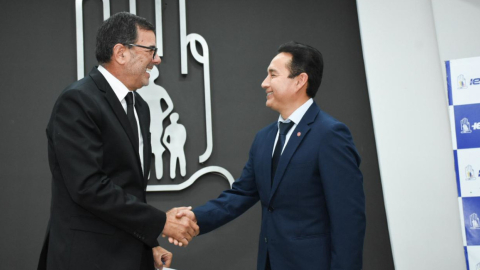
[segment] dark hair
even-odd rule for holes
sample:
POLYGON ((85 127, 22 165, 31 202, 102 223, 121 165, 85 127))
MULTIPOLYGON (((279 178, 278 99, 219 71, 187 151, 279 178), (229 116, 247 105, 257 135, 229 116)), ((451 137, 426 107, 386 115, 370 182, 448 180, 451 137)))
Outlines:
POLYGON ((278 50, 278 53, 288 53, 292 55, 292 59, 288 66, 290 73, 289 78, 293 78, 305 72, 308 76, 308 86, 306 92, 309 97, 313 98, 316 94, 321 83, 323 71, 323 58, 321 53, 316 49, 310 46, 293 41, 291 41, 281 45, 278 50))
POLYGON ((136 43, 138 37, 137 32, 137 27, 144 30, 156 31, 155 30, 154 26, 144 18, 135 15, 127 12, 119 12, 107 19, 98 30, 96 38, 96 58, 99 64, 110 62, 113 51, 113 47, 117 44, 124 44, 124 45, 136 43))

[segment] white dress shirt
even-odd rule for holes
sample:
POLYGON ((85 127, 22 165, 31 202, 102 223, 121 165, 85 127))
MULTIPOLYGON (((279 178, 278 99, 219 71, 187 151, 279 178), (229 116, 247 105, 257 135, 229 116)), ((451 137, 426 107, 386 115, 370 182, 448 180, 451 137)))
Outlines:
MULTIPOLYGON (((282 154, 292 134, 296 127, 303 117, 304 115, 312 104, 313 103, 313 99, 311 97, 310 99, 306 101, 303 105, 296 109, 286 120, 280 115, 277 123, 279 128, 280 123, 281 122, 285 123, 292 122, 295 124, 291 127, 286 136, 285 143, 282 150, 282 154)), ((278 139, 279 135, 279 131, 280 129, 278 128, 278 129, 273 149, 272 154, 272 158, 273 156, 278 139)))
MULTIPOLYGON (((98 70, 105 78, 115 93, 120 102, 124 109, 125 113, 127 113, 127 104, 125 98, 130 91, 125 85, 108 71, 103 66, 99 65, 98 70)), ((137 124, 137 129, 139 141, 139 155, 141 163, 142 171, 144 171, 143 148, 143 139, 141 131, 137 113, 134 106, 134 113, 137 124)), ((133 95, 133 105, 135 105, 135 95, 133 95)))

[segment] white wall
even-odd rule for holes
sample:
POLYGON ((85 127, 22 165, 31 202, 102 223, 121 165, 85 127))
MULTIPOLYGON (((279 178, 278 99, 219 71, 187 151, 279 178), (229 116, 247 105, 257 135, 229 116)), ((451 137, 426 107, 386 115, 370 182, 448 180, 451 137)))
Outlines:
POLYGON ((381 175, 394 261, 396 270, 434 269, 439 270, 459 270, 466 269, 461 234, 461 228, 456 189, 455 175, 446 96, 445 96, 431 0, 357 0, 364 57, 381 175))
MULTIPOLYGON (((445 82, 446 79, 444 62, 448 60, 480 56, 480 0, 432 0, 436 31, 440 57, 442 64, 442 75, 445 82)), ((445 93, 447 92, 445 83, 445 93)))
POLYGON ((439 44, 440 55, 441 61, 471 57, 480 56, 480 0, 432 0, 438 44, 439 44))

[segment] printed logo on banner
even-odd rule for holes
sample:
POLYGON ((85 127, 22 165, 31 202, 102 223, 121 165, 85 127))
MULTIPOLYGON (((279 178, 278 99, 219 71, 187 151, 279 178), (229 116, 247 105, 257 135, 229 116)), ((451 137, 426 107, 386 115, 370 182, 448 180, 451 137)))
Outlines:
POLYGON ((475 172, 471 165, 469 165, 465 168, 466 180, 469 181, 476 180, 475 173, 475 172))
POLYGON ((470 84, 471 86, 475 86, 480 85, 480 78, 474 78, 470 80, 470 84))
POLYGON ((464 89, 468 87, 466 83, 466 80, 463 74, 460 74, 457 78, 458 83, 457 88, 458 89, 464 89))
POLYGON ((470 216, 470 229, 475 230, 480 229, 480 221, 478 217, 477 213, 472 213, 470 216))
MULTIPOLYGON (((461 149, 454 152, 455 165, 456 179, 458 186, 458 193, 459 197, 471 197, 480 196, 480 170, 480 148, 474 148, 470 149, 461 149)), ((480 216, 480 212, 476 212, 479 216, 480 216)))
POLYGON ((472 104, 470 105, 464 105, 454 106, 455 123, 456 123, 455 127, 457 142, 457 149, 474 148, 480 147, 480 104, 472 104))
POLYGON ((470 125, 470 124, 467 118, 463 118, 460 122, 461 132, 462 134, 467 133, 471 133, 472 131, 470 125))
POLYGON ((466 234, 467 246, 480 246, 480 220, 477 213, 480 213, 480 197, 466 197, 462 198, 463 204, 463 209, 465 229, 466 234))
POLYGON ((466 89, 470 86, 476 86, 480 85, 480 78, 472 78, 469 80, 466 79, 464 75, 462 74, 460 74, 457 78, 457 89, 466 89), (467 80, 468 82, 468 84, 467 85, 467 80))

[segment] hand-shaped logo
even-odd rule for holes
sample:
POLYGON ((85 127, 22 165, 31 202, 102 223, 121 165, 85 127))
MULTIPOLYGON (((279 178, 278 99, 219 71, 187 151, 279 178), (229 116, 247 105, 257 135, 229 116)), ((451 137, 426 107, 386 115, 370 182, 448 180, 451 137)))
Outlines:
POLYGON ((463 74, 460 74, 457 78, 457 83, 458 81, 457 88, 458 89, 464 89, 468 88, 468 85, 466 84, 466 80, 463 74))
POLYGON ((465 170, 466 178, 467 181, 476 180, 475 173, 475 172, 471 165, 467 165, 469 166, 466 166, 465 170))
POLYGON ((460 122, 461 133, 463 134, 467 133, 471 133, 472 132, 470 124, 467 118, 463 118, 460 122))
MULTIPOLYGON (((151 71, 149 85, 137 90, 149 105, 151 117, 150 131, 151 135, 152 152, 155 157, 155 177, 159 182, 163 177, 163 154, 167 148, 170 153, 170 177, 174 180, 178 162, 182 178, 186 175, 186 161, 184 147, 187 136, 186 128, 178 122, 181 116, 177 113, 172 113, 174 106, 173 102, 168 93, 164 88, 154 83, 160 74, 156 66, 151 71), (170 115, 171 124, 163 131, 163 121, 170 115), (166 109, 162 110, 161 103, 162 99, 166 105, 166 109)), ((199 162, 203 163, 209 159, 213 150, 210 76, 209 49, 206 40, 198 34, 186 34, 186 5, 185 0, 179 0, 180 16, 180 37, 181 71, 184 75, 188 73, 187 59, 187 46, 190 45, 190 50, 195 60, 204 65, 204 81, 206 136, 206 150, 199 158, 199 162), (200 44, 202 55, 197 50, 196 43, 200 44)), ((203 175, 211 173, 219 174, 226 178, 231 186, 234 181, 233 175, 225 169, 217 166, 207 166, 192 174, 188 180, 176 185, 147 185, 147 191, 176 191, 184 189, 191 185, 203 175)), ((76 0, 77 58, 77 75, 78 79, 84 78, 84 55, 83 32, 83 0, 76 0)), ((161 0, 155 0, 156 40, 159 56, 163 56, 162 7, 161 0)), ((103 0, 104 21, 110 17, 110 5, 109 0, 103 0)), ((129 0, 130 13, 136 14, 136 0, 129 0)))

